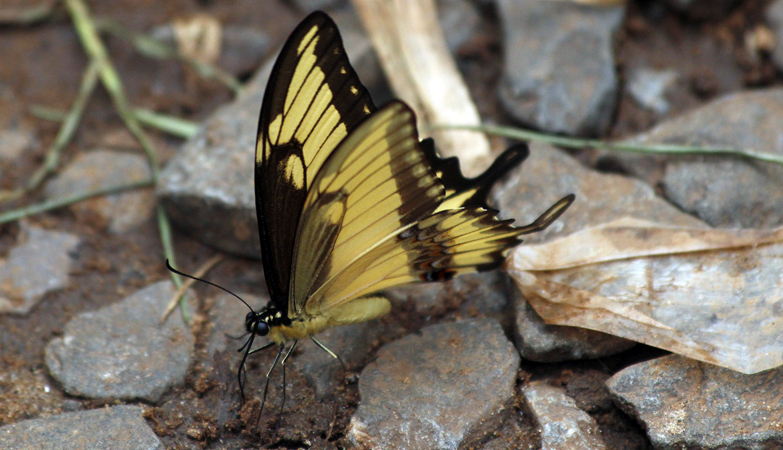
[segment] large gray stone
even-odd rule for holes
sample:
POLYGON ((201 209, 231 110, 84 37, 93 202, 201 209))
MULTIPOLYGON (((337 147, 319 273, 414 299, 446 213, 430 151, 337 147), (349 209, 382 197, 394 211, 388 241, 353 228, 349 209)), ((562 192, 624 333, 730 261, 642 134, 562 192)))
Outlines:
POLYGON ((503 26, 505 65, 500 87, 500 100, 505 109, 516 119, 523 123, 549 132, 573 135, 602 135, 609 127, 617 101, 619 86, 613 52, 613 39, 623 20, 625 6, 595 8, 569 2, 501 0, 498 2, 498 12, 503 26))
POLYGON ((672 450, 686 448, 711 449, 742 449, 755 450, 783 448, 783 369, 775 369, 751 375, 747 375, 675 355, 671 355, 627 367, 607 381, 607 386, 616 403, 627 413, 641 422, 655 448, 661 450, 672 450))
POLYGON ((66 392, 74 395, 96 398, 142 399, 149 402, 157 402, 166 391, 172 387, 183 383, 192 358, 195 339, 178 309, 173 312, 164 324, 160 323, 161 314, 175 292, 172 282, 166 281, 151 285, 119 302, 96 311, 82 313, 67 324, 62 338, 55 338, 46 346, 45 357, 46 363, 52 376, 60 382, 66 392))
MULTIPOLYGON (((766 228, 783 224, 783 167, 774 164, 745 160, 737 157, 699 156, 643 156, 632 154, 618 154, 613 156, 628 171, 652 185, 661 185, 666 197, 684 211, 691 213, 711 225, 719 227, 766 228)), ((732 94, 713 101, 695 110, 663 123, 631 140, 637 144, 671 144, 739 148, 783 155, 783 148, 780 144, 780 125, 783 121, 783 89, 775 88, 732 94)))
POLYGON ((351 420, 349 432, 352 442, 363 448, 456 449, 482 437, 498 425, 514 397, 514 390, 519 358, 497 322, 492 319, 474 319, 454 323, 434 325, 422 329, 420 334, 409 335, 380 349, 376 360, 364 368, 360 380, 361 404, 351 420))
POLYGON ((569 450, 573 449, 590 450, 603 450, 607 448, 602 439, 600 431, 594 419, 584 411, 579 408, 574 400, 566 394, 564 390, 539 381, 535 381, 525 385, 522 390, 525 401, 532 412, 538 425, 541 438, 541 450, 569 450))
POLYGON ((67 233, 54 231, 28 226, 23 223, 20 232, 17 245, 10 250, 6 261, 0 260, 0 313, 27 314, 47 293, 67 286, 70 281, 70 272, 74 264, 73 255, 81 241, 78 237, 67 233))
POLYGON ((137 406, 122 405, 113 407, 61 414, 45 418, 29 420, 5 426, 0 428, 0 448, 10 450, 103 450, 107 449, 118 450, 157 450, 165 448, 142 417, 143 408, 137 406))

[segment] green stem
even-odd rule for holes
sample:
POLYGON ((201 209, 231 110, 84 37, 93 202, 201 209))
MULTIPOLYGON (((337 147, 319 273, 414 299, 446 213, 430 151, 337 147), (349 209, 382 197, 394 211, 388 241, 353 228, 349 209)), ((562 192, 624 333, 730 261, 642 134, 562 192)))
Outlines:
POLYGON ((154 184, 152 180, 143 180, 116 186, 112 186, 74 194, 60 198, 56 198, 0 214, 0 224, 2 224, 43 212, 60 208, 66 206, 91 198, 106 195, 110 195, 130 190, 153 186, 154 184))
POLYGON ((47 152, 43 165, 33 174, 25 187, 25 191, 30 191, 38 187, 43 180, 57 168, 64 148, 71 140, 81 119, 84 110, 89 99, 94 91, 98 81, 99 69, 98 65, 95 61, 91 61, 88 66, 83 75, 80 89, 76 99, 61 125, 55 140, 50 148, 47 152))
MULTIPOLYGON (((102 84, 108 92, 116 109, 126 126, 140 143, 146 154, 149 162, 153 183, 157 184, 159 177, 159 167, 155 153, 151 143, 133 114, 123 88, 121 80, 116 70, 111 63, 106 49, 99 37, 86 6, 82 0, 65 0, 65 5, 71 15, 73 22, 86 53, 98 64, 102 84)), ((172 246, 167 246, 171 241, 168 217, 162 207, 157 205, 157 215, 159 224, 164 223, 163 227, 159 227, 165 257, 173 261, 174 257, 172 246)), ((181 282, 176 274, 171 274, 175 284, 179 286, 181 282)))
POLYGON ((609 143, 594 139, 573 138, 558 136, 521 129, 513 127, 488 125, 474 126, 442 125, 433 127, 433 129, 455 129, 476 131, 521 140, 529 140, 545 142, 567 148, 583 148, 587 147, 612 151, 648 154, 703 155, 720 155, 745 158, 778 164, 783 164, 783 156, 751 150, 723 147, 707 147, 680 145, 650 145, 626 143, 609 143))

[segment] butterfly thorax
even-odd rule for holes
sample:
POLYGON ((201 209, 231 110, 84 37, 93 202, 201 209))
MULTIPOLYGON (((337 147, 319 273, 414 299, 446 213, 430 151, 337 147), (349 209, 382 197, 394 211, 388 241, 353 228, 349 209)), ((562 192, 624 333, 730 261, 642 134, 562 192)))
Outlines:
POLYGON ((328 321, 325 316, 311 317, 299 317, 292 319, 278 309, 273 305, 269 305, 261 311, 248 313, 245 321, 247 332, 262 336, 266 336, 271 340, 279 344, 284 342, 306 338, 322 330, 328 326, 328 321))

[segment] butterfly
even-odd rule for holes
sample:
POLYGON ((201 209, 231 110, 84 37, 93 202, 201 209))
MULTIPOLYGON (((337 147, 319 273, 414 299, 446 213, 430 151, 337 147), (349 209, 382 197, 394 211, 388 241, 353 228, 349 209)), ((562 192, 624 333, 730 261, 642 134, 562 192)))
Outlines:
POLYGON ((542 230, 559 217, 574 200, 573 194, 562 198, 528 226, 513 227, 510 220, 497 220, 496 211, 487 206, 487 196, 494 182, 529 155, 526 145, 514 146, 502 154, 482 175, 471 179, 462 176, 457 158, 440 158, 431 139, 419 141, 414 113, 405 103, 395 100, 378 109, 350 64, 335 23, 323 12, 314 12, 295 29, 279 55, 269 78, 260 113, 255 159, 255 195, 264 271, 270 299, 265 308, 247 313, 244 326, 249 334, 237 377, 244 397, 244 365, 249 355, 277 344, 279 351, 267 378, 264 399, 271 372, 281 359, 285 378, 285 363, 299 340, 308 338, 335 357, 314 335, 326 328, 371 320, 390 312, 391 304, 380 291, 403 284, 448 280, 461 273, 490 270, 501 266, 507 252, 521 242, 518 236, 542 230), (251 351, 255 336, 266 336, 270 342, 251 351))

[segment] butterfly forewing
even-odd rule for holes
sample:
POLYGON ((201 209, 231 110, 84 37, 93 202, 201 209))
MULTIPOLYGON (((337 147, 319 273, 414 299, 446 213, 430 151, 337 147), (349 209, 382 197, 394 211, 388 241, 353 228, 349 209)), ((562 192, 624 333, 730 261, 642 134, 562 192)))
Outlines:
POLYGON ((325 161, 341 141, 355 129, 357 125, 376 110, 367 92, 350 65, 334 22, 323 13, 309 15, 293 33, 283 48, 270 76, 260 115, 256 156, 256 200, 266 277, 272 300, 280 309, 286 310, 295 236, 303 204, 313 179, 325 161))
POLYGON ((375 113, 358 127, 335 151, 318 173, 305 203, 296 244, 290 311, 297 315, 306 305, 307 313, 319 309, 318 303, 324 300, 323 296, 315 294, 332 278, 390 235, 432 213, 443 198, 444 189, 437 177, 431 170, 419 145, 413 112, 401 102, 393 102, 375 113))

